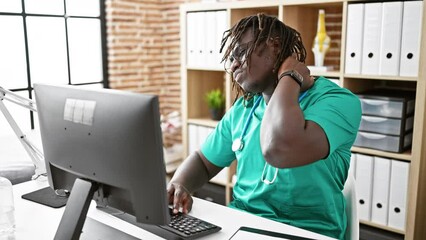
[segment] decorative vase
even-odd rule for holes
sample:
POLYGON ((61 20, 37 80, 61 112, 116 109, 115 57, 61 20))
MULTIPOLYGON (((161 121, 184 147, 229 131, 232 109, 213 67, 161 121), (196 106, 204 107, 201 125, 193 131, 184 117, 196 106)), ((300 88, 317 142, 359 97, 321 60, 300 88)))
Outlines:
POLYGON ((324 66, 324 61, 326 53, 330 47, 331 38, 328 36, 326 32, 325 21, 325 12, 322 8, 321 10, 320 8, 318 18, 317 33, 314 39, 314 42, 312 50, 314 54, 315 62, 315 66, 320 67, 324 66))

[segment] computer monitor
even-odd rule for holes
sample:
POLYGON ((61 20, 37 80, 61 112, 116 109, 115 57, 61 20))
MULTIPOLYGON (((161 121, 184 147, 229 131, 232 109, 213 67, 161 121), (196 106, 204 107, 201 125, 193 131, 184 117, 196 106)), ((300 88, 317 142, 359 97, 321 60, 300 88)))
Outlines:
POLYGON ((153 95, 140 94, 108 89, 91 90, 73 86, 57 86, 41 84, 35 84, 34 88, 42 142, 46 163, 49 185, 54 189, 65 189, 71 192, 55 237, 59 239, 75 239, 80 235, 91 200, 94 199, 99 205, 117 209, 135 216, 138 222, 147 224, 164 225, 170 222, 166 189, 165 165, 163 159, 163 150, 158 97, 153 95))

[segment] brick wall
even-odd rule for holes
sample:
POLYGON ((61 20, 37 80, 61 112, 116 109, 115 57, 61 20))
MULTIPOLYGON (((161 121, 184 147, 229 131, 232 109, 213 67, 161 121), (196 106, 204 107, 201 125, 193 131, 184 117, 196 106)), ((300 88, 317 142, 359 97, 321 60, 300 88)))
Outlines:
MULTIPOLYGON (((147 93, 159 95, 160 103, 160 112, 164 115, 174 111, 180 112, 180 49, 179 34, 180 30, 179 19, 179 5, 186 2, 194 2, 194 0, 180 0, 176 1, 168 0, 106 0, 108 63, 109 84, 111 88, 142 93, 147 93)), ((165 144, 169 145, 174 142, 181 142, 180 131, 173 134, 165 134, 165 144)))

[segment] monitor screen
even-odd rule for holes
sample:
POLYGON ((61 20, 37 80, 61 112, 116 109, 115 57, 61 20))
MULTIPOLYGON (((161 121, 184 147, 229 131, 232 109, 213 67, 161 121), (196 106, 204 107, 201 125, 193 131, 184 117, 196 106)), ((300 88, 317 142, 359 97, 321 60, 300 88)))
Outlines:
POLYGON ((160 124, 160 118, 158 97, 154 95, 140 94, 109 89, 91 90, 73 86, 55 86, 35 83, 34 88, 42 142, 48 176, 49 185, 54 189, 65 189, 71 192, 64 214, 56 234, 65 238, 70 234, 80 234, 91 200, 94 199, 98 205, 105 206, 120 210, 135 216, 138 222, 142 223, 164 225, 170 222, 166 189, 166 176, 163 158, 162 135, 160 124))

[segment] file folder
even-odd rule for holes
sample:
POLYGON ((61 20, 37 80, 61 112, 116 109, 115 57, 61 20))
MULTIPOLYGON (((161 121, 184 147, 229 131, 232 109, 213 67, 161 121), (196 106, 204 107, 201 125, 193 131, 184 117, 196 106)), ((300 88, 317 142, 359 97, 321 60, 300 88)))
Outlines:
POLYGON ((226 167, 224 168, 215 176, 209 181, 211 182, 218 183, 222 183, 227 184, 225 183, 229 182, 228 177, 229 167, 226 167))
POLYGON ((205 42, 203 54, 203 58, 205 63, 205 67, 212 68, 216 68, 215 64, 217 56, 215 51, 216 51, 215 45, 216 35, 215 37, 216 31, 216 12, 212 11, 208 12, 205 12, 204 19, 204 29, 205 34, 201 35, 198 39, 201 40, 205 39, 205 42))
POLYGON ((356 175, 356 158, 357 154, 355 153, 351 153, 350 164, 348 172, 348 175, 350 175, 354 177, 355 179, 356 175))
POLYGON ((196 15, 195 30, 194 36, 195 40, 195 62, 195 66, 201 68, 206 67, 205 60, 206 53, 205 52, 205 31, 207 31, 207 29, 205 29, 205 25, 204 20, 205 22, 205 16, 206 12, 196 12, 195 15, 196 15))
POLYGON ((374 164, 373 187, 372 207, 372 211, 371 222, 379 224, 386 226, 388 218, 389 194, 390 183, 391 165, 391 160, 389 159, 378 157, 374 157, 374 164))
POLYGON ((379 74, 382 75, 399 76, 400 61, 401 41, 402 20, 403 6, 403 2, 384 2, 383 5, 382 18, 381 45, 380 55, 379 74))
POLYGON ((347 21, 346 43, 345 64, 345 73, 352 74, 360 74, 361 72, 362 49, 363 37, 364 11, 364 4, 348 4, 347 21))
POLYGON ((195 57, 196 49, 196 39, 197 41, 196 32, 196 13, 188 13, 187 16, 187 47, 187 66, 190 67, 194 67, 196 64, 196 55, 195 57))
POLYGON ((371 156, 361 154, 357 154, 356 173, 356 191, 358 203, 358 215, 360 220, 371 221, 371 208, 372 192, 373 170, 374 165, 373 164, 373 157, 371 156))
POLYGON ((193 124, 189 124, 188 127, 188 154, 190 154, 197 150, 199 148, 198 143, 198 126, 193 124))
POLYGON ((423 1, 404 1, 403 20, 401 49, 400 72, 400 76, 416 77, 418 75, 419 67, 420 41, 420 37, 422 21, 423 1))
POLYGON ((198 126, 197 131, 197 149, 199 149, 205 141, 207 138, 209 134, 209 131, 210 127, 202 126, 198 126))
POLYGON ((379 75, 379 62, 381 37, 382 19, 382 3, 365 3, 364 24, 363 43, 362 60, 362 64, 361 73, 368 75, 379 75))
POLYGON ((407 192, 409 172, 409 163, 407 162, 392 160, 391 167, 390 195, 389 196, 389 205, 388 226, 394 228, 404 231, 405 230, 406 216, 406 206, 407 192))
MULTIPOLYGON (((220 49, 222 38, 225 30, 226 31, 228 27, 227 20, 228 22, 228 16, 226 11, 217 11, 216 14, 216 30, 215 28, 216 34, 216 40, 214 44, 215 44, 216 48, 215 47, 216 57, 216 65, 218 69, 223 70, 224 70, 224 63, 221 63, 222 58, 224 52, 220 53, 220 49)), ((224 51, 226 50, 226 46, 223 50, 224 51)))

